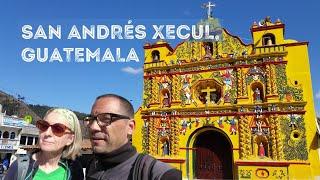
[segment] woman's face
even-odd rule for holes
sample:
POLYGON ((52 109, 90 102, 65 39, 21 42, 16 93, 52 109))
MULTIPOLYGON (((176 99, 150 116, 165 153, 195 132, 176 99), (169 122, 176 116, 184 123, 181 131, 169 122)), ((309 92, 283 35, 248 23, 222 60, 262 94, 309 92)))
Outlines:
MULTIPOLYGON (((62 136, 58 136, 52 131, 52 127, 50 127, 46 130, 42 131, 40 129, 39 140, 40 149, 45 152, 52 152, 50 153, 59 152, 63 153, 62 152, 65 146, 69 146, 73 141, 74 140, 74 136, 69 129, 66 129, 62 136)), ((44 120, 45 121, 49 123, 51 125, 58 123, 70 128, 69 125, 64 118, 60 114, 55 112, 52 112, 46 116, 44 120)))

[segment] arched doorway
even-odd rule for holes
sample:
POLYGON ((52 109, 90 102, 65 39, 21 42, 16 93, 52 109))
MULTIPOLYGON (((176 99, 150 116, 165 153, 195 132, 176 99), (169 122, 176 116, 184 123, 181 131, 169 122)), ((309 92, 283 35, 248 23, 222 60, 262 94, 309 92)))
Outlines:
POLYGON ((232 146, 226 134, 216 129, 212 128, 199 133, 196 137, 193 146, 194 150, 193 153, 193 166, 194 178, 201 179, 233 179, 232 166, 233 159, 232 152, 232 146))

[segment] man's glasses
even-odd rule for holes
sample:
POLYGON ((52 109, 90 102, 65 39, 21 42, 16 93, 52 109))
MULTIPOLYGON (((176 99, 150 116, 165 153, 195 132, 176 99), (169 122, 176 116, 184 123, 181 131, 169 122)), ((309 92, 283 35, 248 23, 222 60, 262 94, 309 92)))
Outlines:
POLYGON ((73 134, 72 130, 66 126, 60 123, 57 123, 50 125, 47 121, 43 120, 38 120, 36 123, 36 127, 42 132, 43 132, 47 131, 49 127, 51 127, 52 133, 57 136, 60 137, 64 135, 64 134, 68 134, 69 133, 73 134), (69 132, 65 131, 67 130, 71 131, 69 132))
POLYGON ((95 116, 89 116, 84 119, 84 123, 87 127, 88 126, 92 124, 94 120, 96 120, 99 126, 102 127, 108 126, 113 122, 117 120, 124 119, 131 119, 130 117, 118 114, 112 113, 102 113, 95 116))

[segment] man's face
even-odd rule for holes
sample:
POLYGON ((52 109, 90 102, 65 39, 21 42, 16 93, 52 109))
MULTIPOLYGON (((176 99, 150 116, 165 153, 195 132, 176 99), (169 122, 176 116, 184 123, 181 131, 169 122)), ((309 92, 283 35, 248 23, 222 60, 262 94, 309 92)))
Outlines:
MULTIPOLYGON (((132 134, 134 127, 134 120, 120 119, 113 122, 107 126, 99 126, 96 120, 93 123, 89 124, 89 128, 91 136, 91 139, 93 147, 93 151, 96 153, 108 153, 113 151, 119 148, 128 142, 128 135, 132 134)), ((104 113, 112 113, 116 114, 125 115, 125 110, 122 109, 120 101, 118 99, 111 97, 105 97, 97 100, 94 104, 91 111, 91 115, 95 117, 99 114, 104 113)))

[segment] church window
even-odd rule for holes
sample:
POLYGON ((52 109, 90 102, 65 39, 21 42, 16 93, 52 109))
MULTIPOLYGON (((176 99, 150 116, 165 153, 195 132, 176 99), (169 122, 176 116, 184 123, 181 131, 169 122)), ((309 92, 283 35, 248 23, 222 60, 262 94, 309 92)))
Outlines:
POLYGON ((263 46, 271 46, 276 44, 276 40, 274 35, 270 33, 266 34, 262 37, 262 40, 263 46))
POLYGON ((153 52, 152 50, 152 61, 154 62, 158 62, 160 59, 160 52, 158 50, 154 50, 153 52))

